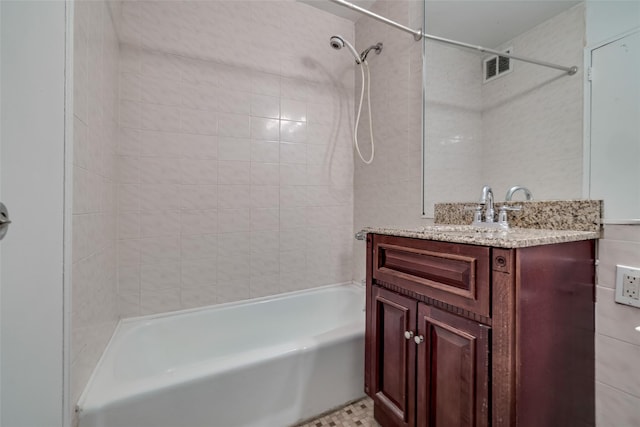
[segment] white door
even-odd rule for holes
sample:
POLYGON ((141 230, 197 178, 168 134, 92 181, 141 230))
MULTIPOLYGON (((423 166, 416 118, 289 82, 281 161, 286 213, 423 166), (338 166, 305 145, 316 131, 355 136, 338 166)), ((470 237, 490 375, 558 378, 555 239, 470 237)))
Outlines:
POLYGON ((590 198, 595 199, 604 199, 604 212, 606 220, 640 220, 640 32, 636 32, 593 50, 591 56, 591 135, 590 198))
POLYGON ((65 126, 65 63, 67 14, 65 1, 13 1, 1 0, 0 5, 0 69, 1 73, 0 100, 0 199, 8 208, 12 222, 5 237, 0 243, 0 424, 4 427, 57 427, 66 424, 65 415, 64 323, 63 308, 64 298, 65 126))

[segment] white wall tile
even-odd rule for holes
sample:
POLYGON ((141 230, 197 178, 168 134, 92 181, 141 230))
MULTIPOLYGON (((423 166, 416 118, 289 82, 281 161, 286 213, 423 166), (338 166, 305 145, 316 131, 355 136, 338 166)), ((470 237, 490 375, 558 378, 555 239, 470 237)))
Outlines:
POLYGON ((179 289, 172 289, 168 290, 159 291, 153 290, 142 290, 140 297, 140 310, 141 314, 152 314, 154 313, 178 310, 181 306, 180 291, 179 289))
POLYGON ((151 238, 145 238, 140 241, 141 245, 140 249, 141 255, 141 262, 143 265, 152 264, 156 264, 164 262, 177 262, 180 258, 180 241, 179 237, 153 237, 151 238))
MULTIPOLYGON (((71 411, 115 328, 119 315, 118 287, 129 290, 139 289, 139 277, 135 273, 135 265, 131 271, 124 270, 118 275, 116 253, 118 234, 139 236, 139 223, 134 216, 133 221, 118 229, 118 203, 129 209, 135 208, 127 197, 116 200, 117 175, 122 172, 125 181, 137 182, 139 178, 136 157, 138 148, 134 130, 119 134, 118 126, 135 128, 140 126, 140 104, 126 100, 138 100, 136 75, 120 80, 118 48, 114 27, 104 1, 77 3, 74 23, 74 148, 72 240, 72 262, 71 289, 73 301, 71 308, 71 407, 66 409, 71 411), (131 157, 125 157, 121 163, 117 161, 117 152, 131 157)), ((122 255, 134 260, 135 252, 132 246, 123 244, 122 255)))
POLYGON ((182 209, 193 210, 206 210, 215 209, 218 205, 218 186, 214 185, 184 185, 180 187, 180 192, 181 202, 180 206, 182 209))
POLYGON ((218 236, 214 234, 209 234, 205 235, 182 236, 180 240, 181 254, 181 260, 194 260, 211 259, 217 257, 217 244, 218 236))
POLYGON ((235 114, 221 113, 219 116, 219 135, 238 138, 249 138, 251 135, 251 126, 250 128, 251 119, 249 115, 235 114))
POLYGON ((275 185, 252 185, 250 199, 252 208, 279 208, 280 191, 280 187, 275 185))
POLYGON ((275 74, 271 74, 260 72, 253 72, 251 80, 251 92, 257 94, 272 96, 280 96, 280 76, 275 74))
MULTIPOLYGON (((337 90, 334 82, 353 79, 352 65, 331 66, 320 74, 316 65, 300 60, 300 54, 336 59, 336 64, 344 62, 322 43, 327 27, 353 40, 354 24, 308 7, 300 8, 287 2, 184 2, 132 4, 123 5, 121 58, 119 102, 121 134, 118 144, 118 211, 132 228, 118 244, 118 265, 123 268, 120 306, 125 313, 142 314, 247 298, 324 284, 341 275, 300 266, 281 273, 280 251, 306 253, 303 228, 308 224, 309 183, 322 184, 324 189, 312 189, 315 206, 350 205, 353 199, 350 185, 353 168, 351 164, 349 126, 337 125, 338 116, 333 114, 341 108, 353 108, 352 82, 337 90), (304 22, 295 43, 290 42, 293 29, 282 22, 304 22), (257 41, 250 31, 237 36, 235 28, 254 28, 262 37, 257 41), (339 190, 329 191, 329 176, 335 177, 339 190), (284 55, 279 51, 284 42, 291 51, 284 55), (144 281, 143 293, 132 284, 144 281), (318 277, 301 280, 310 271, 318 277), (309 152, 306 142, 319 145, 309 152), (152 267, 162 264, 170 266, 156 271, 152 267), (309 175, 308 164, 317 165, 309 175), (305 35, 310 31, 317 33, 316 38, 305 35), (337 154, 333 159, 324 155, 328 152, 337 154)), ((100 144, 87 144, 86 154, 79 157, 80 164, 101 163, 100 144)), ((319 210, 329 216, 321 221, 333 224, 341 223, 335 215, 353 216, 340 209, 319 210)), ((92 212, 103 201, 90 199, 82 209, 92 212)))
POLYGON ((287 99, 283 98, 280 102, 281 102, 281 117, 283 120, 298 121, 302 122, 306 121, 307 115, 307 103, 293 99, 287 99))
POLYGON ((143 157, 138 160, 140 173, 140 184, 179 184, 181 180, 181 174, 180 163, 173 159, 169 159, 156 157, 143 157))
POLYGON ((180 292, 181 296, 181 306, 184 308, 193 308, 210 305, 218 303, 217 288, 210 286, 203 287, 182 289, 180 292))
POLYGON ((141 128, 144 129, 166 131, 176 131, 180 130, 180 109, 175 106, 145 103, 140 106, 141 114, 141 128))
MULTIPOLYGON (((124 156, 136 156, 140 154, 140 148, 141 140, 140 131, 136 129, 120 128, 119 132, 118 145, 118 154, 124 156)), ((84 155, 88 156, 88 153, 84 155)), ((83 165, 86 166, 86 163, 83 165)))
POLYGON ((251 211, 251 231, 278 230, 279 226, 279 212, 278 208, 252 208, 251 211))
POLYGON ((280 119, 280 98, 276 96, 271 96, 256 94, 254 94, 251 99, 251 115, 255 117, 259 117, 276 119, 280 119))
POLYGON ((252 99, 252 94, 249 92, 221 88, 219 91, 220 102, 219 103, 219 109, 221 112, 232 113, 242 115, 251 115, 252 99))
POLYGON ((204 159, 202 158, 214 159, 218 159, 218 137, 209 135, 181 134, 179 139, 179 143, 181 150, 182 157, 189 158, 195 158, 204 159))
POLYGON ((156 77, 146 76, 139 82, 140 92, 140 100, 146 103, 167 105, 174 106, 179 106, 181 103, 181 92, 180 81, 176 79, 172 79, 156 77))
POLYGON ((596 381, 606 384, 614 385, 618 389, 636 397, 640 397, 640 383, 635 373, 637 368, 635 363, 640 357, 640 346, 631 344, 617 339, 598 334, 596 337, 596 381))
POLYGON ((280 137, 281 141, 295 142, 302 143, 306 142, 307 137, 306 132, 306 122, 297 121, 281 120, 280 127, 280 137))
POLYGON ((213 286, 217 281, 217 258, 192 261, 183 261, 181 265, 181 284, 183 290, 188 288, 195 289, 205 286, 213 286))
POLYGON ((640 398, 631 395, 602 383, 596 382, 596 423, 598 427, 612 427, 633 426, 640 425, 640 411, 637 410, 640 404, 640 398))
POLYGON ((180 157, 182 152, 181 139, 180 135, 176 133, 149 131, 139 131, 139 155, 145 157, 153 157, 176 158, 180 157))
POLYGON ((307 185, 307 165, 303 164, 281 164, 279 172, 280 172, 280 184, 284 186, 303 185, 307 185))
POLYGON ((303 143, 281 142, 280 145, 280 159, 281 163, 306 164, 307 162, 307 145, 303 143))
POLYGON ((208 110, 217 111, 219 106, 219 101, 224 98, 220 96, 220 92, 216 86, 206 83, 191 82, 187 81, 182 83, 181 88, 182 96, 182 105, 188 108, 193 109, 208 110))
POLYGON ((143 265, 141 268, 141 280, 140 284, 142 293, 146 291, 155 291, 172 290, 179 286, 180 280, 180 263, 162 263, 160 264, 153 264, 143 265))
POLYGON ((180 234, 181 216, 180 211, 163 211, 156 210, 152 211, 144 211, 140 213, 139 218, 142 238, 143 237, 178 236, 180 234))
POLYGON ((257 117, 252 117, 250 124, 250 135, 252 139, 261 140, 279 140, 280 132, 280 121, 276 119, 272 119, 257 117))
POLYGON ((220 160, 243 161, 251 161, 251 140, 247 138, 242 138, 220 137, 218 145, 218 157, 220 160))
POLYGON ((280 165, 276 163, 251 162, 251 183, 254 185, 278 185, 280 182, 280 165))
POLYGON ((140 208, 143 210, 173 210, 181 208, 180 195, 181 186, 172 184, 140 184, 140 208))
POLYGON ((216 135, 218 132, 218 115, 214 112, 205 110, 201 110, 182 108, 180 111, 180 129, 187 133, 211 135, 216 135))
POLYGON ((201 160, 199 159, 183 159, 180 161, 181 175, 181 180, 182 184, 216 184, 218 181, 218 162, 214 160, 208 159, 201 160))
POLYGON ((640 309, 634 307, 616 303, 614 289, 598 286, 597 291, 596 318, 596 331, 597 333, 621 340, 635 345, 640 346, 640 333, 635 328, 640 326, 640 309))

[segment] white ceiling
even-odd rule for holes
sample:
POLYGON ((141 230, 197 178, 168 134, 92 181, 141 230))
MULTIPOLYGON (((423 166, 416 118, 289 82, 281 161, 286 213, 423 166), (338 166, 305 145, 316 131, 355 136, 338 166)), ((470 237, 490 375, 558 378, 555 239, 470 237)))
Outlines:
POLYGON ((511 0, 492 1, 480 0, 465 1, 457 0, 434 1, 428 0, 426 4, 426 14, 427 18, 426 33, 491 48, 496 47, 581 2, 579 1, 563 0, 557 1, 537 0, 539 1, 511 0))
MULTIPOLYGON (((333 14, 350 20, 355 22, 363 15, 358 12, 354 11, 345 7, 332 2, 329 0, 296 0, 300 2, 308 4, 317 8, 333 14)), ((350 3, 369 10, 376 0, 351 0, 350 3)))
MULTIPOLYGON (((427 22, 425 32, 430 34, 491 48, 496 47, 522 33, 530 29, 580 2, 572 0, 426 0, 426 7, 427 22)), ((363 15, 327 0, 297 0, 356 22, 363 15)), ((376 0, 354 0, 350 2, 369 10, 376 0)))

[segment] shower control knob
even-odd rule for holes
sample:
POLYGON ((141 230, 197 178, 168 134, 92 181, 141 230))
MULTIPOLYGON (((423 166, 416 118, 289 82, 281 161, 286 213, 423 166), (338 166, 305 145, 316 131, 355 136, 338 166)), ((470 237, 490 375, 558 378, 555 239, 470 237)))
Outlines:
POLYGON ((421 335, 417 336, 416 337, 415 335, 414 340, 416 344, 420 344, 424 341, 424 337, 421 335))
POLYGON ((405 331, 404 334, 405 339, 409 340, 414 337, 414 333, 411 331, 405 331))

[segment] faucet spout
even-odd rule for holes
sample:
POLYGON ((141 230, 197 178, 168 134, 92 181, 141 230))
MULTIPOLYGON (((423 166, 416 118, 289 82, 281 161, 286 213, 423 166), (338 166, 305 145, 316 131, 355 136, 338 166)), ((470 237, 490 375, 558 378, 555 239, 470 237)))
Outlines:
POLYGON ((489 223, 493 223, 495 214, 494 205, 494 199, 492 190, 490 186, 485 185, 482 190, 482 194, 480 202, 481 204, 485 205, 485 222, 489 223))
POLYGON ((523 191, 525 195, 527 201, 532 200, 532 194, 530 190, 525 187, 521 186, 512 186, 508 191, 505 198, 505 201, 511 201, 514 194, 518 191, 523 191))

